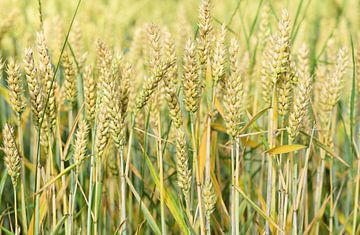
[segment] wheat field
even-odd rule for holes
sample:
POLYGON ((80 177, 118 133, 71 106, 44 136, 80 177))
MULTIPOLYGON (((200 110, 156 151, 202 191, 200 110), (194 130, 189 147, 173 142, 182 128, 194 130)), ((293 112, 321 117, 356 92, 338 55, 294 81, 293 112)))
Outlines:
POLYGON ((256 0, 94 0, 52 1, 0 0, 0 234, 202 234, 353 234, 360 234, 360 0, 256 0))

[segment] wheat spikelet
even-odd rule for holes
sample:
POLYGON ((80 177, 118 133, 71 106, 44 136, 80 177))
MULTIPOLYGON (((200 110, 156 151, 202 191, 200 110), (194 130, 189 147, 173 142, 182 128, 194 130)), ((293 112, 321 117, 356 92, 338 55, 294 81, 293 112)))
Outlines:
POLYGON ((191 170, 189 169, 188 162, 188 157, 187 152, 186 141, 184 133, 181 128, 177 130, 176 145, 176 160, 177 178, 177 182, 179 187, 184 195, 185 199, 185 201, 189 202, 189 195, 191 184, 191 170))
POLYGON ((77 132, 76 133, 76 139, 74 145, 73 144, 74 156, 73 154, 74 163, 77 164, 76 170, 78 174, 79 166, 80 163, 84 158, 86 154, 87 137, 88 133, 88 126, 85 120, 81 120, 79 123, 77 132))
POLYGON ((260 18, 259 27, 258 37, 258 41, 260 45, 260 51, 262 51, 265 47, 269 39, 271 34, 270 27, 269 17, 270 13, 270 7, 268 3, 266 3, 263 7, 260 18))
POLYGON ((241 121, 241 113, 243 109, 243 100, 244 94, 239 67, 238 56, 239 58, 239 49, 238 42, 233 38, 230 43, 229 53, 230 59, 231 73, 225 85, 224 105, 225 113, 225 118, 227 130, 228 134, 234 139, 239 133, 241 121))
POLYGON ((97 92, 97 88, 95 79, 92 73, 92 67, 88 65, 85 69, 83 76, 84 84, 84 97, 85 107, 86 119, 90 122, 88 123, 93 123, 95 116, 97 92))
POLYGON ((120 59, 116 59, 114 65, 117 68, 113 68, 114 78, 114 85, 111 91, 112 102, 110 107, 108 107, 109 113, 111 119, 110 124, 110 129, 112 134, 112 138, 118 148, 123 148, 125 143, 126 123, 125 123, 127 111, 129 90, 129 78, 131 71, 131 67, 128 63, 124 66, 120 63, 124 63, 120 59))
POLYGON ((9 93, 10 103, 12 108, 17 115, 20 116, 23 112, 26 104, 25 103, 24 91, 20 75, 19 66, 14 60, 15 59, 10 59, 7 66, 7 72, 8 76, 7 78, 9 93))
POLYGON ((331 75, 326 78, 326 82, 323 85, 322 93, 320 99, 321 104, 321 108, 323 112, 330 112, 336 104, 338 101, 340 97, 340 93, 343 81, 343 77, 348 63, 348 52, 346 48, 343 48, 339 50, 335 67, 331 75))
POLYGON ((122 67, 122 75, 120 83, 120 95, 121 109, 121 113, 124 118, 126 117, 126 114, 128 109, 129 103, 130 83, 130 79, 131 79, 133 74, 133 70, 132 66, 128 62, 124 62, 124 64, 122 67))
POLYGON ((211 17, 211 5, 210 0, 202 0, 201 3, 199 10, 199 20, 198 18, 199 36, 197 42, 197 48, 199 55, 200 64, 203 69, 204 69, 205 65, 210 57, 211 43, 211 38, 210 38, 212 30, 211 17))
POLYGON ((1 148, 5 154, 5 158, 4 159, 7 169, 12 181, 12 183, 14 186, 16 185, 20 175, 21 165, 21 157, 15 142, 14 137, 14 133, 13 129, 10 125, 6 124, 5 124, 3 128, 2 135, 3 133, 3 147, 1 148))
MULTIPOLYGON (((164 36, 164 57, 168 59, 170 61, 177 61, 176 49, 174 41, 170 33, 171 32, 165 31, 164 36)), ((171 84, 172 87, 176 88, 178 81, 178 67, 177 63, 173 63, 175 64, 170 68, 167 76, 168 80, 171 84)))
POLYGON ((111 99, 110 94, 111 87, 113 84, 112 67, 113 61, 113 57, 110 51, 104 42, 99 40, 97 43, 97 68, 99 72, 98 87, 99 87, 98 91, 102 94, 98 97, 100 97, 105 99, 105 104, 109 104, 111 99))
POLYGON ((202 194, 204 205, 206 215, 209 221, 210 221, 210 216, 213 211, 214 211, 217 198, 214 190, 213 185, 211 180, 207 180, 203 186, 202 190, 202 194))
POLYGON ((213 60, 212 64, 211 62, 213 79, 216 85, 220 80, 224 79, 223 78, 225 69, 224 67, 226 62, 226 44, 225 46, 226 40, 226 30, 225 25, 222 25, 220 33, 216 39, 214 55, 213 56, 213 60))
POLYGON ((74 105, 76 101, 77 92, 76 87, 76 81, 75 70, 72 62, 68 53, 66 52, 65 52, 62 57, 63 66, 64 70, 64 78, 65 78, 63 86, 64 86, 66 100, 69 102, 70 106, 74 105))
POLYGON ((273 52, 275 45, 275 39, 274 37, 270 37, 269 42, 267 43, 263 53, 263 58, 261 64, 261 77, 262 93, 262 97, 266 105, 269 106, 271 105, 272 91, 273 91, 274 83, 273 75, 274 73, 272 65, 272 58, 274 51, 273 52))
POLYGON ((138 95, 136 99, 136 107, 137 111, 138 111, 146 105, 151 96, 155 91, 159 83, 164 77, 167 73, 169 68, 171 67, 174 62, 172 61, 162 65, 160 71, 158 71, 156 75, 151 77, 145 81, 145 82, 142 89, 138 95))
POLYGON ((198 69, 196 61, 196 55, 195 46, 192 40, 190 38, 185 46, 184 59, 184 72, 182 82, 183 89, 184 95, 184 99, 185 109, 189 112, 193 112, 193 113, 197 111, 200 99, 201 86, 201 82, 198 73, 198 69))
POLYGON ((109 138, 109 127, 108 120, 109 122, 107 106, 100 102, 99 109, 96 119, 96 127, 95 146, 96 156, 101 158, 103 154, 109 138))
POLYGON ((32 49, 29 48, 25 50, 24 67, 26 77, 29 91, 31 107, 32 112, 35 125, 38 129, 41 122, 44 109, 44 96, 43 92, 42 85, 37 76, 37 70, 35 66, 32 49))
MULTIPOLYGON (((169 70, 164 79, 165 98, 167 101, 169 108, 169 115, 174 123, 177 129, 181 127, 183 122, 182 116, 178 99, 177 94, 176 83, 177 85, 177 65, 175 62, 169 69, 169 70)), ((172 61, 176 61, 176 51, 175 46, 170 34, 168 32, 165 37, 165 47, 164 45, 165 52, 165 56, 172 61)))
POLYGON ((286 9, 283 9, 282 13, 282 17, 279 23, 279 36, 276 41, 276 54, 274 67, 275 77, 274 79, 277 83, 278 92, 279 112, 280 115, 286 115, 290 107, 291 102, 292 90, 292 85, 291 80, 292 80, 290 55, 291 51, 290 46, 290 22, 288 13, 286 9))
POLYGON ((294 100, 293 109, 289 116, 289 125, 287 128, 289 135, 290 141, 293 142, 298 134, 303 121, 306 117, 307 108, 310 101, 311 85, 311 78, 309 70, 309 64, 308 60, 309 52, 306 46, 302 45, 299 52, 299 68, 298 72, 300 81, 294 95, 294 100))
POLYGON ((162 50, 160 38, 161 32, 159 26, 158 26, 154 24, 150 24, 148 27, 147 31, 148 35, 148 46, 149 50, 148 59, 148 64, 152 76, 156 76, 161 68, 161 52, 162 50))
POLYGON ((48 120, 49 120, 50 128, 54 128, 56 124, 56 117, 57 107, 55 94, 55 90, 57 86, 55 79, 53 82, 54 73, 50 58, 48 51, 47 45, 43 33, 37 33, 37 47, 39 55, 40 65, 39 63, 40 69, 40 73, 42 76, 42 86, 44 90, 45 103, 47 102, 46 112, 48 120))

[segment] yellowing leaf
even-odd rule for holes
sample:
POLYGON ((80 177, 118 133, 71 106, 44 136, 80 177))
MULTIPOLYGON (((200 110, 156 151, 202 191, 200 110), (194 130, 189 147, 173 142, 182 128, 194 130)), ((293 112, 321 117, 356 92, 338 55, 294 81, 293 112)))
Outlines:
MULTIPOLYGON (((48 203, 46 201, 46 193, 45 191, 41 194, 40 199, 40 212, 39 225, 41 228, 41 224, 47 212, 47 207, 48 203)), ((32 235, 34 234, 35 218, 35 212, 34 212, 31 219, 30 224, 28 231, 28 235, 32 235)))
POLYGON ((222 105, 216 97, 215 99, 215 107, 223 118, 225 117, 225 115, 224 110, 222 105))
POLYGON ((284 145, 275 147, 270 149, 264 152, 272 155, 288 153, 300 150, 305 148, 308 146, 293 144, 295 145, 284 145))
POLYGON ((200 181, 201 183, 203 179, 204 167, 205 169, 206 153, 206 146, 207 138, 206 134, 208 123, 206 123, 206 124, 203 131, 200 145, 199 150, 198 156, 199 172, 200 177, 200 181))
POLYGON ((218 123, 212 123, 211 126, 212 129, 220 132, 227 133, 226 130, 226 129, 222 124, 218 123))

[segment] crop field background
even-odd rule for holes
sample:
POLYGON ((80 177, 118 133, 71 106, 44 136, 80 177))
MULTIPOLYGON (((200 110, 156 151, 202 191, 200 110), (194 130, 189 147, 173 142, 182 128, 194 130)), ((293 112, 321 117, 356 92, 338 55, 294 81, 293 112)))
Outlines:
POLYGON ((0 234, 240 234, 360 234, 360 18, 360 0, 133 0, 0 0, 0 234))

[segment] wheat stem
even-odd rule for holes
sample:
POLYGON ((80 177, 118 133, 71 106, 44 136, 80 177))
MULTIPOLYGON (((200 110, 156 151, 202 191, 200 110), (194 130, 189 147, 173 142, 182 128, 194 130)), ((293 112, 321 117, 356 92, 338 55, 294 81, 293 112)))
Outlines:
POLYGON ((95 150, 95 136, 96 122, 92 130, 92 139, 91 137, 92 142, 92 146, 91 153, 92 153, 90 163, 90 171, 89 184, 88 201, 87 220, 87 228, 86 230, 88 235, 92 234, 91 231, 92 212, 93 196, 93 190, 94 186, 93 179, 95 164, 95 154, 94 156, 95 150))
MULTIPOLYGON (((205 233, 204 215, 203 208, 201 191, 201 187, 202 187, 199 169, 198 160, 198 156, 196 140, 195 121, 195 115, 192 113, 190 113, 191 138, 192 142, 193 154, 193 168, 196 169, 192 172, 195 172, 196 176, 197 193, 198 199, 199 216, 200 224, 200 230, 202 235, 206 234, 205 233)), ((194 224, 195 222, 196 216, 194 216, 194 224)))
MULTIPOLYGON (((24 162, 22 158, 21 161, 21 179, 20 184, 21 204, 21 212, 23 229, 25 234, 26 234, 28 230, 27 223, 26 205, 25 196, 25 171, 24 162)), ((23 152, 23 140, 22 142, 23 135, 21 123, 21 115, 19 115, 18 118, 18 132, 19 146, 19 150, 22 154, 23 152)))
POLYGON ((15 225, 15 233, 16 235, 20 234, 18 222, 17 206, 17 196, 16 185, 13 185, 14 197, 14 209, 15 225))

